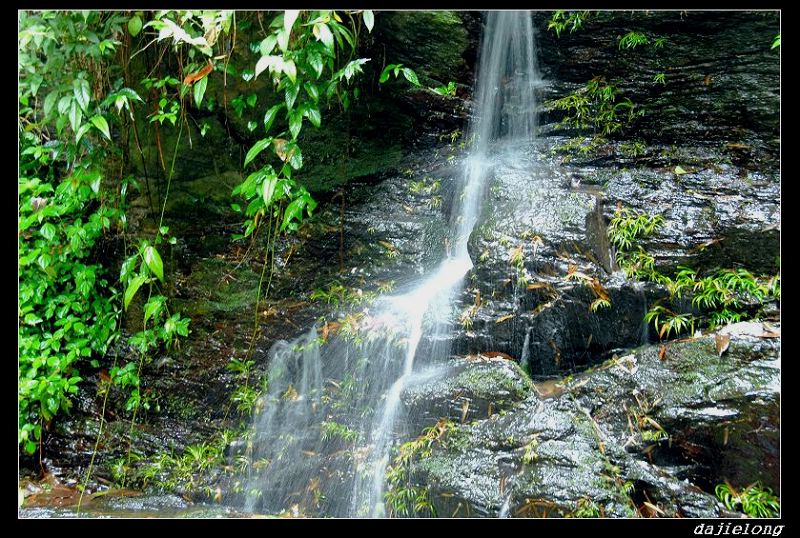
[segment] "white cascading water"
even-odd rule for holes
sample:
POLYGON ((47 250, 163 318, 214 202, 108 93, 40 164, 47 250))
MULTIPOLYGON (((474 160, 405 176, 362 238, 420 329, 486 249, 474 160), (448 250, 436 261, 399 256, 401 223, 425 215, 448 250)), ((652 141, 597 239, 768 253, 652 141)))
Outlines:
POLYGON ((451 353, 445 337, 454 319, 453 301, 473 264, 468 251, 468 240, 478 220, 492 169, 492 153, 497 147, 531 143, 536 125, 534 91, 536 80, 534 40, 531 13, 504 11, 487 14, 476 75, 474 113, 468 134, 473 143, 451 217, 451 251, 434 272, 405 294, 381 297, 347 326, 323 338, 316 327, 292 343, 277 342, 270 351, 269 390, 261 398, 263 408, 255 418, 250 457, 252 461, 245 508, 251 511, 276 512, 293 508, 304 513, 343 517, 384 517, 385 476, 394 445, 418 433, 407 429, 408 417, 400 396, 414 378, 420 343, 425 339, 433 343, 425 348, 425 364, 445 363, 451 353))

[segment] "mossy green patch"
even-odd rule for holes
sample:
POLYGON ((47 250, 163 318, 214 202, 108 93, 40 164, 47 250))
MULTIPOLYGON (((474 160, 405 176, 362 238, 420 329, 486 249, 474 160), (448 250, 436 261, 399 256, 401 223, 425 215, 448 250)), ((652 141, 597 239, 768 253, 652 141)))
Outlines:
POLYGON ((250 268, 244 266, 238 267, 235 271, 235 279, 230 277, 234 268, 234 264, 215 258, 210 258, 198 262, 194 267, 188 285, 195 292, 195 297, 184 304, 179 305, 183 311, 192 316, 202 316, 217 313, 231 313, 252 310, 255 303, 260 275, 250 268))
POLYGON ((415 70, 423 84, 445 84, 450 81, 456 81, 465 69, 465 61, 463 56, 469 44, 469 37, 461 19, 457 13, 450 11, 402 11, 400 12, 388 12, 382 15, 378 29, 382 41, 386 43, 386 58, 391 58, 392 63, 400 63, 415 70))

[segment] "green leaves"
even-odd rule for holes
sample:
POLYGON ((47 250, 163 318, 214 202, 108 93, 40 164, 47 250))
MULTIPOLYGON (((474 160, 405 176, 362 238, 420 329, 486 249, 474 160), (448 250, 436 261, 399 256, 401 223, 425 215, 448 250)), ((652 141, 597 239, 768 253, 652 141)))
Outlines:
POLYGON ((262 56, 267 56, 271 54, 275 47, 277 43, 277 39, 275 35, 270 35, 263 40, 262 40, 259 46, 259 50, 262 56))
POLYGON ((83 115, 79 106, 76 100, 72 100, 71 105, 69 111, 69 117, 70 125, 73 131, 77 132, 81 124, 83 115))
POLYGON ((257 62, 255 67, 254 76, 257 78, 259 74, 266 70, 272 66, 274 66, 276 62, 279 57, 271 55, 261 56, 257 62))
POLYGON ((297 70, 294 61, 290 60, 283 62, 282 70, 287 76, 292 83, 295 84, 297 79, 297 70))
POLYGON ((333 35, 330 30, 327 24, 323 23, 318 23, 313 26, 313 34, 317 39, 317 40, 322 42, 325 47, 329 50, 332 50, 334 45, 334 40, 333 35))
POLYGON ((246 155, 244 163, 245 167, 268 146, 269 146, 272 141, 272 138, 265 138, 256 142, 251 148, 246 155))
POLYGON ((414 71, 408 68, 403 68, 402 71, 404 77, 415 86, 420 86, 420 83, 416 74, 414 71))
POLYGON ((108 124, 104 117, 99 115, 94 115, 90 120, 91 124, 104 135, 106 139, 111 140, 111 138, 108 124))
POLYGON ((166 302, 166 296, 158 295, 150 298, 145 305, 143 320, 145 325, 151 318, 156 319, 163 309, 166 302))
POLYGON ((262 184, 262 196, 265 206, 269 207, 273 199, 275 192, 275 188, 278 182, 278 178, 273 174, 267 177, 262 184))
POLYGON ((284 29, 287 35, 291 33, 292 28, 299 14, 299 10, 286 10, 284 14, 284 29))
POLYGON ((677 175, 682 175, 687 173, 687 171, 680 166, 679 165, 674 168, 674 173, 677 175))
POLYGON ((290 112, 294 105, 296 99, 298 95, 300 87, 298 84, 292 84, 285 87, 285 100, 287 108, 290 112))
POLYGON ((88 81, 82 78, 78 78, 73 81, 73 92, 75 99, 82 111, 87 112, 90 100, 90 86, 88 81))
POLYGON ((319 78, 322 74, 324 68, 324 64, 321 56, 317 53, 313 51, 307 51, 307 61, 314 71, 316 78, 319 78))
POLYGON ((374 25, 374 13, 370 10, 364 10, 362 14, 363 20, 368 32, 372 33, 371 32, 374 25))
POLYGON ((309 120, 315 127, 319 128, 321 125, 321 115, 318 108, 311 106, 309 106, 305 113, 309 120))
POLYGON ((278 112, 285 105, 282 103, 280 103, 267 110, 264 117, 264 128, 266 133, 268 133, 276 117, 278 112))
POLYGON ((402 64, 388 64, 382 72, 379 78, 379 83, 383 83, 387 81, 392 73, 397 78, 402 73, 405 79, 416 86, 420 86, 417 74, 412 69, 404 67, 402 64))
POLYGON ((779 48, 781 44, 781 33, 778 33, 774 39, 773 43, 772 44, 771 49, 779 48))
POLYGON ((46 240, 51 241, 56 234, 56 230, 55 226, 51 223, 45 223, 40 229, 40 233, 46 240))
POLYGON ((298 109, 293 111, 289 113, 289 129, 293 139, 296 139, 302 127, 303 111, 298 109))
POLYGON ((153 245, 147 245, 143 251, 143 258, 148 268, 163 282, 164 278, 163 267, 163 263, 159 254, 153 245))
POLYGON ((143 24, 142 19, 137 15, 133 15, 129 20, 127 24, 128 31, 132 37, 136 37, 140 33, 143 24))
POLYGON ((147 277, 143 275, 137 275, 132 278, 125 290, 124 297, 124 308, 127 312, 127 310, 131 301, 140 287, 144 284, 147 279, 147 277))
POLYGON ((207 77, 203 77, 203 78, 196 82, 193 87, 193 93, 195 105, 199 108, 201 104, 203 98, 207 87, 208 79, 207 77))

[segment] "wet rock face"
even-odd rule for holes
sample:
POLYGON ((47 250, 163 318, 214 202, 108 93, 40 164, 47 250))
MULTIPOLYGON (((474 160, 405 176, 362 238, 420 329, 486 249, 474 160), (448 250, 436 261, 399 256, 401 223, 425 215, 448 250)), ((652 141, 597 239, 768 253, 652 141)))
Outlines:
MULTIPOLYGON (((431 488, 437 513, 442 516, 574 516, 590 500, 595 501, 598 515, 626 517, 647 513, 643 501, 653 503, 668 516, 717 517, 727 513, 713 496, 713 486, 726 480, 735 485, 747 485, 758 480, 778 492, 779 337, 779 328, 759 324, 737 324, 724 330, 731 342, 723 355, 718 354, 713 335, 669 345, 663 360, 659 356, 660 346, 645 346, 611 359, 592 370, 560 382, 559 391, 548 391, 544 385, 536 385, 532 396, 488 418, 477 417, 472 423, 458 426, 433 451, 432 457, 416 462, 415 471, 418 482, 431 488)), ((471 398, 469 386, 464 386, 463 398, 471 398)), ((440 385, 456 382, 439 379, 440 385)))
POLYGON ((634 102, 646 104, 648 111, 636 128, 638 136, 654 142, 682 144, 750 140, 754 137, 771 146, 770 151, 777 151, 779 120, 780 55, 770 47, 780 25, 778 12, 639 12, 593 13, 575 33, 563 32, 560 38, 545 29, 551 13, 541 12, 534 15, 539 31, 540 67, 546 80, 551 82, 548 95, 559 97, 598 75, 619 81, 619 86, 634 102), (664 45, 657 49, 649 45, 619 50, 619 38, 631 31, 643 32, 652 39, 657 36, 667 37, 664 45), (665 84, 653 83, 655 73, 665 73, 665 84))
POLYGON ((479 356, 473 356, 466 359, 454 359, 444 367, 434 367, 430 373, 424 371, 419 374, 420 381, 410 380, 402 395, 403 402, 414 423, 411 427, 412 431, 419 430, 443 417, 454 421, 465 422, 486 418, 511 407, 516 403, 527 398, 533 389, 530 381, 515 362, 501 358, 487 358, 479 356))

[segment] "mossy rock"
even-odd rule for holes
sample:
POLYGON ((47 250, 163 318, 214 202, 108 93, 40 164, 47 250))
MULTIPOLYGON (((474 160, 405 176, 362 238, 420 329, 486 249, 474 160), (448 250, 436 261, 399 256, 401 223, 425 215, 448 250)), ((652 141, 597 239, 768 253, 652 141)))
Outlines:
POLYGON ((437 85, 460 80, 467 69, 464 55, 469 45, 469 36, 459 15, 451 11, 404 11, 400 12, 380 12, 376 18, 376 40, 385 45, 385 58, 388 63, 400 63, 415 70, 423 84, 437 85))
POLYGON ((435 422, 440 416, 459 421, 482 419, 504 410, 529 397, 532 391, 532 384, 525 374, 514 361, 496 358, 486 359, 455 359, 448 364, 450 371, 429 381, 410 385, 401 396, 416 424, 424 424, 435 422))

